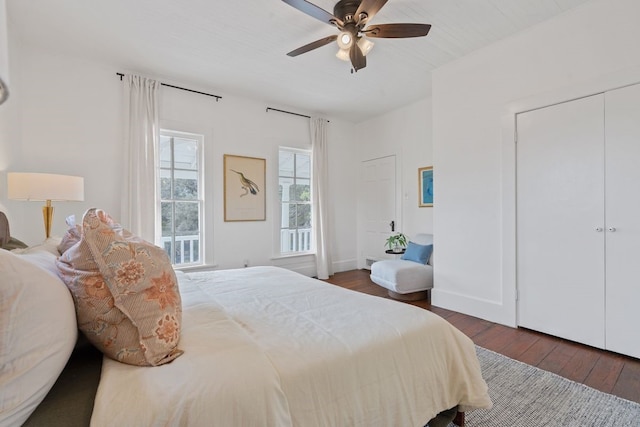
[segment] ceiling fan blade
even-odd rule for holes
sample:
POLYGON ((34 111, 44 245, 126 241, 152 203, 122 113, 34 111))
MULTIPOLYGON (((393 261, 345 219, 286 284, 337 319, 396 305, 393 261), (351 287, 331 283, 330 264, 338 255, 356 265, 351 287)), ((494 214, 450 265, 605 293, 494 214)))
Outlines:
POLYGON ((305 0, 282 0, 286 3, 302 12, 323 22, 333 25, 337 22, 341 27, 343 24, 343 22, 330 13, 323 9, 305 0))
POLYGON ((362 52, 359 46, 354 42, 351 47, 349 53, 350 58, 353 68, 356 72, 361 69, 366 67, 366 57, 362 52))
POLYGON ((432 26, 428 24, 417 24, 395 23, 393 24, 383 24, 368 26, 363 32, 367 37, 388 38, 405 38, 426 36, 429 32, 432 26))
POLYGON ((289 56, 294 57, 307 52, 325 45, 331 43, 337 39, 337 35, 332 35, 315 41, 292 51, 286 54, 289 56))
POLYGON ((367 21, 372 19, 375 14, 386 4, 388 0, 362 0, 354 16, 357 18, 360 23, 359 17, 361 13, 367 13, 367 21))

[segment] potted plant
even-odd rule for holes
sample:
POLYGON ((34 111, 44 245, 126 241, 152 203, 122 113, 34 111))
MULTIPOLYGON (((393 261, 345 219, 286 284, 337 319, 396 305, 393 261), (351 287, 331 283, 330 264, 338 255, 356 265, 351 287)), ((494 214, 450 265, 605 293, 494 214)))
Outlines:
POLYGON ((397 233, 394 235, 389 236, 386 240, 385 246, 388 246, 391 251, 400 253, 407 245, 407 237, 402 233, 397 233))

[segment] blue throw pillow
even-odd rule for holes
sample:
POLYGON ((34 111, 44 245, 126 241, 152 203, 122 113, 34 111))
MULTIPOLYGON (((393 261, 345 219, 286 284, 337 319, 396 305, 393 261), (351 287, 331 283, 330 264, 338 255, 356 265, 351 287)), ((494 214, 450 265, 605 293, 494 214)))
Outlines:
POLYGON ((412 261, 422 264, 426 264, 433 250, 433 245, 420 245, 410 241, 407 247, 405 252, 400 259, 412 261))

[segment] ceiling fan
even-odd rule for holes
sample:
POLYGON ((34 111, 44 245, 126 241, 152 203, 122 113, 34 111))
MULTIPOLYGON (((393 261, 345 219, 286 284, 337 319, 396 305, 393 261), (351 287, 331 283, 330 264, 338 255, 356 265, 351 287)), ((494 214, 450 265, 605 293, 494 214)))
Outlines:
POLYGON ((333 14, 305 0, 282 0, 286 3, 308 15, 336 27, 341 31, 338 35, 332 35, 313 42, 287 53, 288 56, 294 57, 336 41, 340 48, 336 57, 351 62, 354 72, 366 67, 366 55, 374 45, 367 37, 380 38, 402 38, 426 36, 431 28, 430 24, 411 24, 407 23, 375 24, 365 27, 380 9, 386 4, 388 0, 340 0, 334 7, 333 14))

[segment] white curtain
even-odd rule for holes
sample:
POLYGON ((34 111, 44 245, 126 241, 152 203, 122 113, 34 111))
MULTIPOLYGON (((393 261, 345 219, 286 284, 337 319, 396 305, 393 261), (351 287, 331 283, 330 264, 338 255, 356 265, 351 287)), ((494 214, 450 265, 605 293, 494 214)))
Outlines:
POLYGON ((328 187, 329 176, 328 169, 328 158, 327 121, 323 118, 310 118, 310 128, 312 147, 313 171, 312 177, 313 213, 313 225, 316 247, 316 257, 317 277, 320 279, 326 279, 333 274, 331 252, 330 248, 332 243, 329 241, 330 231, 330 223, 328 209, 329 202, 328 187))
POLYGON ((156 178, 155 145, 159 134, 158 115, 158 91, 161 84, 157 81, 134 75, 125 75, 125 144, 125 177, 124 175, 121 220, 122 225, 133 233, 150 242, 154 242, 155 230, 155 210, 156 178))

